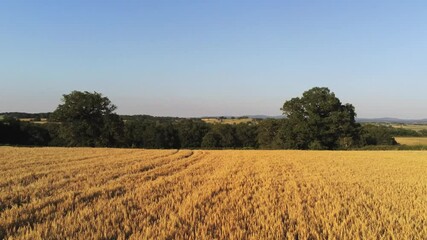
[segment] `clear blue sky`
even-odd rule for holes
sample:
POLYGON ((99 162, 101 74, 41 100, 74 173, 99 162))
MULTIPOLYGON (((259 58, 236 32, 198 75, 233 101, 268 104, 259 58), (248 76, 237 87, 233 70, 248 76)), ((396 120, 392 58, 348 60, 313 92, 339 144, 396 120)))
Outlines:
POLYGON ((315 86, 329 87, 342 101, 354 104, 359 117, 427 118, 427 1, 235 1, 231 0, 221 1, 83 1, 1 0, 0 6, 0 111, 52 112, 60 102, 61 95, 76 90, 98 91, 109 97, 118 107, 117 112, 123 114, 146 114, 168 116, 239 115, 254 114, 280 115, 283 102, 315 86))

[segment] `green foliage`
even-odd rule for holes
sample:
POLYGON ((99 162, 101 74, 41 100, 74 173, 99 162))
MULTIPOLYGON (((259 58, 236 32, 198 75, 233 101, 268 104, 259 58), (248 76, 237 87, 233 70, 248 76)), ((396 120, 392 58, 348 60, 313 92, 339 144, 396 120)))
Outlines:
POLYGON ((178 134, 171 124, 165 123, 164 124, 158 123, 150 123, 146 128, 142 136, 144 144, 143 145, 144 148, 179 148, 179 139, 178 134))
POLYGON ((424 131, 426 131, 427 133, 427 130, 422 130, 418 132, 414 130, 409 129, 399 128, 389 127, 389 130, 392 136, 397 137, 419 137, 423 136, 424 131))
POLYGON ((318 140, 315 140, 311 142, 310 143, 308 147, 308 149, 313 150, 325 150, 325 146, 318 140))
POLYGON ((278 143, 280 138, 280 144, 281 148, 288 149, 309 149, 309 141, 310 133, 307 127, 303 124, 295 124, 288 119, 283 119, 278 130, 278 135, 276 141, 278 143))
POLYGON ((143 147, 144 145, 144 140, 143 138, 144 132, 147 127, 144 120, 134 120, 132 121, 127 121, 125 124, 125 138, 126 146, 129 147, 143 147))
POLYGON ((213 149, 222 147, 221 146, 220 142, 221 140, 221 136, 215 132, 211 132, 213 131, 209 132, 203 137, 203 139, 201 145, 202 148, 213 149))
POLYGON ((22 123, 14 118, 5 116, 0 123, 0 144, 19 145, 28 145, 41 146, 48 145, 51 140, 51 138, 48 130, 42 126, 37 125, 29 123, 22 123))
POLYGON ((157 118, 145 116, 130 118, 131 120, 127 121, 125 125, 125 138, 126 146, 131 147, 158 148, 200 148, 204 136, 209 130, 209 125, 200 120, 167 118, 157 118))
POLYGON ((237 141, 237 147, 242 148, 249 148, 253 149, 258 147, 257 140, 257 131, 258 127, 254 124, 252 123, 241 123, 234 126, 235 129, 235 133, 237 141))
POLYGON ((74 91, 69 94, 63 95, 62 102, 52 114, 52 119, 61 123, 59 133, 60 137, 64 139, 68 146, 73 146, 112 147, 121 145, 123 133, 123 121, 113 112, 116 108, 107 97, 103 97, 101 93, 93 92, 95 93, 74 91))
POLYGON ((49 117, 51 113, 34 113, 16 112, 5 112, 1 113, 0 119, 1 121, 1 116, 17 119, 26 118, 40 119, 43 118, 49 118, 49 117))
POLYGON ((427 129, 422 129, 424 130, 421 130, 417 133, 419 133, 419 136, 423 137, 427 137, 427 129))
POLYGON ((0 144, 25 145, 123 147, 158 148, 207 148, 220 149, 224 148, 275 149, 311 149, 315 150, 334 149, 352 149, 365 146, 378 146, 378 148, 387 148, 396 144, 393 136, 427 136, 427 130, 416 132, 412 130, 391 128, 385 126, 365 125, 361 126, 355 122, 356 113, 352 104, 342 104, 338 98, 327 88, 320 88, 316 87, 304 92, 302 97, 293 98, 285 102, 281 109, 286 117, 285 119, 267 119, 235 124, 210 124, 198 119, 187 119, 171 117, 156 117, 145 115, 119 116, 113 112, 116 108, 108 98, 96 93, 74 91, 63 96, 62 102, 52 114, 5 113, 0 120, 0 144), (10 116, 27 117, 31 118, 50 117, 49 122, 41 125, 21 122, 10 116))
POLYGON ((0 144, 9 144, 13 145, 17 144, 21 144, 23 137, 24 139, 24 134, 21 130, 20 122, 14 118, 6 116, 4 116, 2 120, 1 122, 0 120, 0 144))
POLYGON ((260 121, 257 130, 257 145, 262 149, 272 149, 283 148, 283 142, 280 137, 281 137, 281 132, 280 132, 282 125, 283 127, 283 122, 282 120, 272 119, 268 119, 260 121))
POLYGON ((393 131, 394 131, 392 127, 382 126, 383 125, 378 125, 366 124, 368 125, 363 125, 362 130, 361 136, 363 144, 364 145, 396 145, 397 143, 393 137, 393 131))
POLYGON ((179 121, 177 125, 176 126, 179 136, 180 147, 183 148, 197 148, 201 147, 203 139, 206 134, 209 130, 210 129, 208 124, 202 121, 198 120, 188 119, 189 120, 186 119, 179 121))
POLYGON ((360 129, 360 125, 355 122, 355 118, 356 114, 354 108, 351 104, 347 104, 343 105, 337 97, 327 88, 323 88, 315 87, 303 93, 301 98, 297 97, 285 102, 281 109, 287 118, 282 131, 282 139, 286 148, 309 149, 328 149, 347 148, 352 147, 347 145, 341 146, 342 143, 353 144, 358 141, 358 137, 360 129), (341 141, 345 138, 351 138, 353 141, 341 141))
POLYGON ((236 135, 236 131, 234 126, 229 124, 214 124, 211 129, 206 135, 203 139, 202 143, 202 147, 213 148, 234 148, 238 145, 238 141, 236 135))
POLYGON ((44 126, 35 124, 27 123, 23 123, 25 124, 21 124, 22 140, 21 138, 20 144, 27 145, 40 146, 44 146, 48 145, 51 140, 51 137, 49 131, 44 126))
POLYGON ((60 136, 60 132, 61 124, 57 123, 47 123, 42 125, 42 127, 46 129, 49 133, 50 139, 49 143, 46 145, 51 146, 67 146, 67 143, 65 139, 64 139, 60 136))

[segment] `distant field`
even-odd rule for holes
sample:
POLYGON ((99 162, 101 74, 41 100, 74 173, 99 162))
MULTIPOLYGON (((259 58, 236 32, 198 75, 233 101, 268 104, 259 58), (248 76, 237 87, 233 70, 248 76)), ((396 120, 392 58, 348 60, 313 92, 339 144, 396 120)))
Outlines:
POLYGON ((412 146, 417 145, 427 145, 427 137, 395 137, 395 139, 399 144, 412 146))
POLYGON ((391 124, 392 127, 396 128, 400 128, 414 130, 414 131, 427 130, 427 125, 425 124, 391 124))
POLYGON ((24 148, 0 147, 0 239, 234 239, 427 239, 427 152, 421 151, 344 151, 249 151, 227 150, 221 151, 106 149, 80 148, 24 148))
POLYGON ((24 122, 29 122, 39 124, 43 124, 47 123, 47 118, 41 118, 40 121, 35 121, 35 119, 33 118, 20 118, 19 121, 24 122))
POLYGON ((207 123, 213 123, 211 124, 217 123, 230 124, 234 124, 245 123, 252 122, 255 120, 251 118, 233 119, 228 119, 210 118, 203 118, 202 120, 207 123))

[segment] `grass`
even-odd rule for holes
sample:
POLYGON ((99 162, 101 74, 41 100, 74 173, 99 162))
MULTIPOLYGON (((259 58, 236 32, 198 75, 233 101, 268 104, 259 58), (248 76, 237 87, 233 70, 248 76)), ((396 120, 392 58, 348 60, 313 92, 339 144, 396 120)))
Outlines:
POLYGON ((91 148, 26 148, 0 147, 0 239, 208 239, 427 239, 427 151, 248 151, 228 150, 218 151, 184 150, 99 149, 91 148))
POLYGON ((418 146, 422 145, 423 146, 427 146, 427 137, 395 137, 395 139, 399 144, 411 146, 418 146))

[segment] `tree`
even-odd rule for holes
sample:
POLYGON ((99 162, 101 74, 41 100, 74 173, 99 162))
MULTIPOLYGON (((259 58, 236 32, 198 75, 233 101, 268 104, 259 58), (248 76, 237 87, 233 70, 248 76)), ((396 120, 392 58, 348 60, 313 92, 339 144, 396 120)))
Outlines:
POLYGON ((19 121, 16 119, 12 117, 6 116, 0 121, 0 144, 21 144, 23 139, 25 138, 23 133, 21 129, 21 125, 19 121))
POLYGON ((143 147, 144 145, 144 140, 143 138, 144 132, 147 127, 146 120, 139 119, 137 120, 130 120, 126 121, 125 126, 125 142, 127 147, 143 147))
POLYGON ((251 148, 256 148, 257 146, 257 127, 255 124, 251 123, 239 123, 234 126, 235 128, 235 132, 238 144, 236 147, 251 148))
POLYGON ((21 130, 23 138, 21 139, 20 144, 38 146, 47 146, 51 140, 50 134, 48 130, 45 126, 38 124, 26 123, 22 123, 21 126, 21 130))
POLYGON ((234 126, 229 124, 216 124, 212 125, 211 129, 203 138, 202 143, 202 147, 205 148, 233 148, 237 147, 238 143, 238 142, 236 138, 236 132, 234 126))
POLYGON ((49 132, 44 126, 30 123, 21 122, 15 118, 6 116, 0 122, 0 144, 26 145, 41 146, 47 146, 51 140, 49 132))
POLYGON ((368 125, 363 125, 362 130, 362 138, 364 145, 396 145, 397 143, 392 135, 392 134, 394 130, 392 127, 382 126, 378 126, 370 124, 366 124, 368 125))
POLYGON ((178 134, 179 132, 180 147, 183 148, 200 148, 203 140, 203 138, 209 130, 209 125, 206 123, 200 120, 187 119, 183 119, 177 124, 178 134))
POLYGON ((215 124, 212 129, 220 136, 220 146, 223 148, 235 148, 237 142, 235 130, 234 126, 233 126, 229 124, 215 124))
POLYGON ((325 149, 348 148, 357 144, 360 131, 360 125, 355 122, 355 118, 356 114, 354 108, 351 104, 342 104, 340 100, 327 88, 323 88, 315 87, 303 93, 301 98, 297 97, 285 102, 281 109, 286 117, 287 124, 285 124, 286 130, 282 136, 284 143, 288 148, 309 149, 325 149))
POLYGON ((144 118, 135 118, 126 122, 125 127, 125 140, 126 146, 131 147, 155 148, 164 149, 175 148, 179 148, 180 144, 179 140, 178 131, 175 127, 170 120, 166 120, 151 118, 144 118))
POLYGON ((283 122, 281 120, 273 119, 264 119, 266 120, 261 120, 257 127, 257 137, 256 135, 257 145, 262 149, 273 149, 282 148, 282 142, 280 138, 279 140, 279 130, 283 122))
POLYGON ((212 131, 211 131, 207 133, 203 138, 201 145, 202 148, 206 148, 210 149, 215 148, 220 148, 221 146, 220 142, 221 140, 221 136, 218 134, 212 131))
MULTIPOLYGON (((303 124, 294 124, 288 119, 281 120, 281 124, 277 124, 277 133, 275 138, 276 146, 281 146, 281 148, 290 149, 305 149, 309 148, 308 140, 309 134, 309 129, 303 124)), ((314 142, 312 146, 314 148, 314 142)))
POLYGON ((92 146, 111 147, 120 146, 123 138, 123 122, 118 115, 114 113, 116 106, 112 104, 109 99, 96 92, 93 93, 87 92, 74 91, 69 94, 63 94, 62 102, 53 113, 52 120, 60 122, 59 136, 64 139, 68 146, 92 146))

